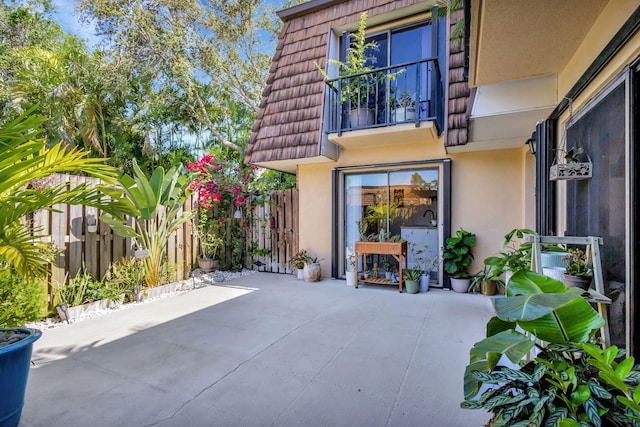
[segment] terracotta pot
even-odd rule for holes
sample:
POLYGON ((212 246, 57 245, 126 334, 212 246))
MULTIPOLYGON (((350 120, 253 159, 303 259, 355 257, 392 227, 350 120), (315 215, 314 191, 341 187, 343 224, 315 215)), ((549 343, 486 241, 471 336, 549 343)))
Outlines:
POLYGON ((199 268, 206 272, 211 272, 217 270, 219 266, 219 261, 218 259, 208 258, 204 258, 200 256, 198 258, 198 262, 199 268))
POLYGON ((304 280, 307 282, 316 282, 320 280, 321 276, 321 269, 319 263, 309 264, 311 263, 306 263, 303 270, 304 280))

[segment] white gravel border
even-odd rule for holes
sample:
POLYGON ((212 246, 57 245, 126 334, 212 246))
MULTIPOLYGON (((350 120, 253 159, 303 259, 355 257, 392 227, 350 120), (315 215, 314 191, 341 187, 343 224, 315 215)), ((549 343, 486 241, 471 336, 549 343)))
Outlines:
POLYGON ((26 323, 24 327, 43 330, 56 328, 105 315, 117 311, 129 308, 178 295, 199 288, 206 286, 213 285, 257 273, 257 271, 244 269, 240 272, 234 272, 218 271, 210 273, 205 273, 198 269, 193 270, 189 279, 174 283, 177 285, 174 292, 169 292, 153 297, 146 297, 143 301, 124 304, 122 303, 114 303, 110 308, 101 310, 89 311, 85 312, 78 316, 71 319, 68 323, 61 320, 58 316, 45 318, 43 321, 26 323))

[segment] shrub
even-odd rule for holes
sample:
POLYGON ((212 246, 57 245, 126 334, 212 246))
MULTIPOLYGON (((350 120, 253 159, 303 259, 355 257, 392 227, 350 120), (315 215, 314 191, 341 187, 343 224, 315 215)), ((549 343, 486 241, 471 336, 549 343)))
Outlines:
POLYGON ((39 320, 43 317, 46 305, 46 295, 44 287, 41 283, 33 279, 29 280, 22 278, 14 268, 3 265, 0 269, 0 327, 13 327, 20 326, 29 321, 39 320))

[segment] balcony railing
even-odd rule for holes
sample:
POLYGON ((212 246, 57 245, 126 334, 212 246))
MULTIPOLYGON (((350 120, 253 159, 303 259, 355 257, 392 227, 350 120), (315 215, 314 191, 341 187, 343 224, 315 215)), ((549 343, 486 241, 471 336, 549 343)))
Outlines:
POLYGON ((377 69, 369 72, 350 75, 327 81, 326 104, 328 111, 324 128, 326 133, 341 133, 345 131, 390 126, 406 123, 414 123, 418 128, 421 122, 434 121, 440 134, 443 123, 443 84, 437 59, 431 58, 377 69))

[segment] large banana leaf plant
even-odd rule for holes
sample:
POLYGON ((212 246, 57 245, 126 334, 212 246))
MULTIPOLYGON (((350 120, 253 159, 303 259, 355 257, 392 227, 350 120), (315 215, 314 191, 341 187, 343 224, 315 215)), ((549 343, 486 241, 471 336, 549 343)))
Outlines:
MULTIPOLYGON (((126 217, 109 214, 102 215, 101 219, 110 225, 116 233, 124 237, 130 237, 134 239, 138 248, 149 252, 149 256, 143 259, 145 270, 145 285, 150 287, 159 285, 162 265, 166 260, 166 251, 169 235, 192 217, 192 211, 180 212, 188 193, 189 178, 180 167, 173 167, 165 173, 162 167, 156 168, 149 179, 139 167, 134 158, 133 165, 134 176, 123 175, 118 180, 125 197, 122 199, 134 213, 134 226, 128 225, 126 217)), ((105 193, 113 192, 113 197, 118 197, 120 190, 105 188, 105 193)))
POLYGON ((470 362, 465 371, 464 382, 465 401, 460 406, 469 409, 483 409, 493 413, 492 424, 497 427, 510 426, 594 427, 615 426, 640 426, 640 367, 632 356, 625 358, 625 351, 613 346, 601 348, 594 333, 604 325, 604 320, 585 299, 581 289, 568 288, 560 282, 545 276, 522 269, 512 277, 507 288, 507 297, 495 300, 496 316, 487 323, 487 337, 474 345, 470 352, 470 362))
POLYGON ((86 151, 67 147, 61 142, 47 149, 45 140, 37 137, 44 119, 33 115, 34 107, 0 129, 0 258, 16 268, 25 275, 31 277, 41 277, 46 275, 48 265, 53 259, 47 240, 41 229, 33 229, 28 222, 28 215, 42 209, 52 210, 51 206, 57 204, 81 204, 91 206, 114 213, 127 208, 118 200, 105 198, 103 193, 96 187, 91 187, 84 183, 80 184, 69 190, 66 182, 56 182, 38 185, 38 181, 45 179, 56 173, 83 173, 100 179, 107 183, 114 183, 118 172, 112 167, 104 164, 104 159, 86 158, 86 151))

